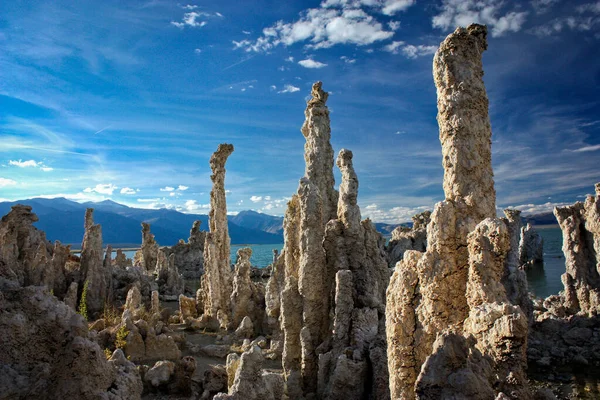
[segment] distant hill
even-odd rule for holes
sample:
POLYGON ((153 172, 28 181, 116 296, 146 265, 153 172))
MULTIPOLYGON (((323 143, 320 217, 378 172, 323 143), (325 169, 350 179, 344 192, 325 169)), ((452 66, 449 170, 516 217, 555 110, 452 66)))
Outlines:
MULTIPOLYGON (((139 209, 119 204, 109 200, 95 203, 89 202, 82 204, 62 198, 50 199, 35 198, 10 202, 0 202, 0 215, 6 215, 14 204, 26 204, 32 206, 33 212, 38 215, 39 221, 34 225, 45 232, 48 239, 52 241, 59 240, 63 243, 80 244, 84 233, 83 223, 86 208, 90 207, 94 208, 94 221, 102 225, 104 244, 125 245, 141 245, 141 222, 148 222, 151 226, 151 230, 160 245, 174 245, 181 239, 187 239, 194 220, 201 220, 201 230, 208 230, 208 215, 184 214, 173 210, 161 209, 157 210, 139 209)), ((238 225, 229 220, 229 233, 233 244, 274 244, 283 243, 283 234, 276 234, 238 225)))
POLYGON ((533 225, 551 225, 558 224, 556 218, 552 212, 542 213, 533 215, 529 215, 522 217, 523 224, 531 223, 533 225))
MULTIPOLYGON (((94 216, 95 222, 102 225, 103 243, 122 246, 127 245, 132 247, 141 244, 141 221, 151 224, 151 230, 160 245, 173 245, 181 239, 187 240, 194 220, 201 220, 201 230, 208 230, 208 216, 199 214, 185 214, 174 210, 162 209, 155 210, 130 207, 108 200, 97 202, 78 203, 64 198, 47 199, 36 198, 11 202, 0 202, 0 215, 8 214, 12 205, 19 204, 30 204, 40 220, 34 225, 46 232, 48 239, 52 241, 56 240, 76 246, 81 243, 84 231, 83 225, 86 208, 91 207, 95 209, 94 216)), ((283 243, 283 217, 274 216, 253 211, 242 211, 238 215, 229 217, 229 233, 233 244, 274 244, 283 243)), ((552 212, 523 217, 523 223, 531 222, 535 225, 543 225, 558 224, 552 212)), ((390 235, 396 224, 375 223, 376 229, 385 236, 390 235)), ((411 226, 410 222, 401 225, 411 226)))

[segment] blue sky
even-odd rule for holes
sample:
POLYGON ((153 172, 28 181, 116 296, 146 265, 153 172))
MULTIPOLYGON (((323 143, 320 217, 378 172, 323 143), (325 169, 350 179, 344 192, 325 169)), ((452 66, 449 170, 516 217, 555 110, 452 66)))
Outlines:
POLYGON ((493 161, 499 207, 516 206, 528 212, 548 211, 556 204, 571 203, 592 192, 594 183, 600 180, 600 55, 600 1, 390 0, 328 0, 320 1, 186 2, 155 1, 145 2, 1 1, 0 6, 0 198, 13 200, 34 197, 65 197, 80 201, 110 199, 137 207, 170 207, 186 212, 207 213, 211 183, 208 159, 219 143, 230 142, 236 147, 227 164, 228 209, 232 212, 249 209, 281 215, 304 170, 302 126, 306 101, 312 83, 320 79, 329 96, 334 151, 352 149, 359 180, 359 202, 363 215, 384 222, 403 221, 443 199, 441 158, 431 66, 434 49, 457 26, 477 22, 489 25, 489 49, 484 55, 485 82, 488 91, 493 135, 493 161))

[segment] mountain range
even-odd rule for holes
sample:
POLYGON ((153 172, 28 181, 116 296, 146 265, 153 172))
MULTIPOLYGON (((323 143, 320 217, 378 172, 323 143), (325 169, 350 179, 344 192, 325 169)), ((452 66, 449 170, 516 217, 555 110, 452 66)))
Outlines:
MULTIPOLYGON (((84 232, 84 217, 86 208, 94 208, 94 221, 102 226, 103 242, 117 247, 138 247, 141 243, 141 221, 151 224, 151 231, 160 245, 173 245, 181 239, 187 239, 194 220, 201 220, 201 230, 208 230, 208 216, 200 214, 185 214, 174 210, 164 209, 143 209, 126 206, 110 200, 95 202, 78 203, 64 198, 44 199, 43 197, 9 202, 0 202, 0 215, 6 215, 14 204, 26 204, 32 206, 32 211, 38 215, 39 221, 35 223, 36 227, 46 232, 47 238, 52 241, 59 240, 65 244, 72 244, 75 249, 80 245, 84 232)), ((248 210, 228 218, 229 232, 232 244, 283 244, 283 218, 248 210)), ((524 217, 524 221, 539 225, 557 224, 552 213, 542 214, 524 217)), ((375 228, 385 236, 389 236, 391 232, 397 225, 381 223, 375 223, 375 228)), ((410 222, 402 225, 411 226, 410 222)))

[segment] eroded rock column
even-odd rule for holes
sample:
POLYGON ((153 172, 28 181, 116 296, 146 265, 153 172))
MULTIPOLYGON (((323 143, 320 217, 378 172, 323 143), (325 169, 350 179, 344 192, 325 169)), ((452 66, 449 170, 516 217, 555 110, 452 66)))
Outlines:
POLYGON ((232 291, 232 279, 230 253, 230 240, 228 232, 226 198, 224 182, 225 178, 225 163, 235 148, 230 144, 220 144, 216 152, 211 156, 210 163, 212 172, 211 179, 213 183, 210 198, 211 208, 209 214, 209 231, 206 235, 204 249, 204 257, 205 273, 202 279, 202 287, 204 295, 204 314, 210 318, 217 318, 221 327, 225 329, 228 327, 231 315, 230 298, 232 291))
POLYGON ((87 283, 87 295, 86 295, 88 315, 92 317, 103 310, 107 295, 108 286, 106 281, 107 275, 104 270, 103 254, 102 247, 102 229, 100 225, 94 223, 93 216, 94 208, 88 208, 86 211, 84 224, 85 230, 82 246, 80 268, 80 281, 79 288, 82 292, 87 283))

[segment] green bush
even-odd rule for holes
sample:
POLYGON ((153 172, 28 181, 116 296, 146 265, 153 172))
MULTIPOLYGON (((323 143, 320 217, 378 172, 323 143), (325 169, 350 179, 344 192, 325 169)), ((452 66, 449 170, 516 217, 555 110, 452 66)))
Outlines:
POLYGON ((86 320, 88 320, 87 299, 88 285, 89 283, 87 279, 84 283, 84 284, 80 301, 77 313, 81 315, 86 320))
POLYGON ((121 325, 121 327, 117 330, 116 334, 115 347, 118 348, 124 348, 126 344, 126 339, 129 333, 125 325, 121 325))

